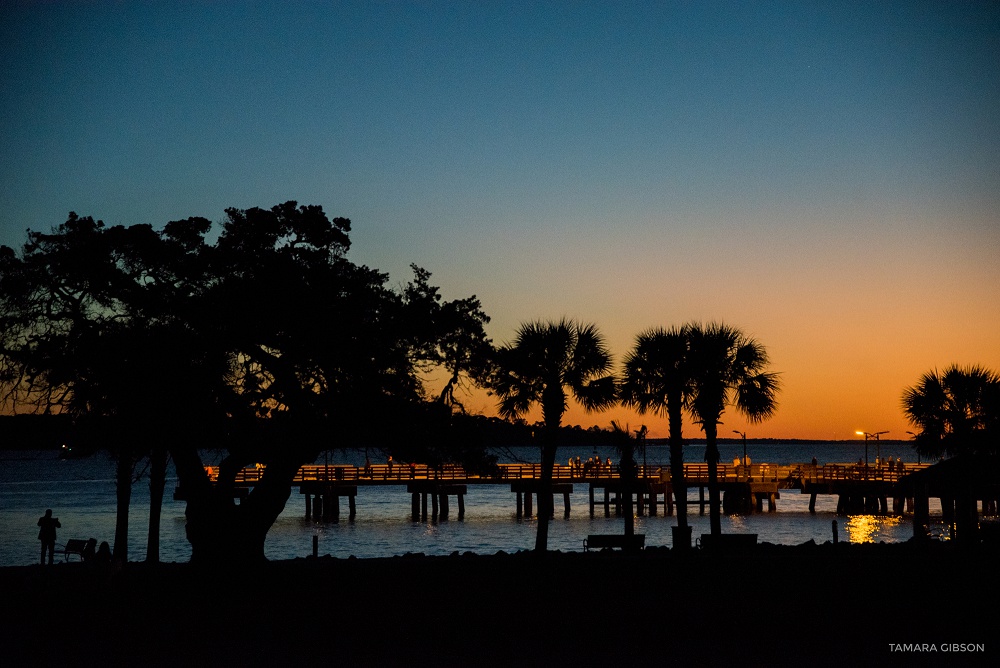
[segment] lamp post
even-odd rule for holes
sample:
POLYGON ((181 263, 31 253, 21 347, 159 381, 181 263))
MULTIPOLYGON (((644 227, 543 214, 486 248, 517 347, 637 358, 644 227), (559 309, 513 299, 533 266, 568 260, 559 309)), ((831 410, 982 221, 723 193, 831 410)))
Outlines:
POLYGON ((636 432, 639 439, 643 457, 643 477, 645 478, 648 474, 648 470, 646 458, 646 436, 648 432, 646 425, 641 425, 641 428, 636 432))
POLYGON ((746 470, 747 455, 746 446, 746 432, 741 432, 737 430, 733 430, 733 432, 742 436, 743 442, 743 456, 742 463, 744 467, 744 470, 746 470))
MULTIPOLYGON (((874 439, 878 443, 880 434, 888 433, 888 431, 881 431, 872 433, 861 431, 856 431, 856 434, 864 436, 865 444, 865 480, 868 476, 868 443, 869 439, 874 439)), ((880 457, 880 448, 878 456, 880 457)))
MULTIPOLYGON (((911 435, 915 440, 917 436, 918 435, 911 431, 906 431, 907 434, 911 435)), ((915 448, 917 452, 918 458, 918 464, 922 463, 921 462, 919 449, 915 448)))

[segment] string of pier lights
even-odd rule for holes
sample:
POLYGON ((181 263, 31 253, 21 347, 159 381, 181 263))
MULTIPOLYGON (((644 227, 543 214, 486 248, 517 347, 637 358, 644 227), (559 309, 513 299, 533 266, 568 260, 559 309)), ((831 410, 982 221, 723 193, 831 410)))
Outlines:
POLYGON ((871 433, 863 431, 856 431, 856 434, 864 436, 865 444, 865 480, 868 476, 868 441, 873 438, 876 442, 877 448, 877 457, 881 462, 880 453, 879 436, 888 433, 888 431, 882 431, 871 433))

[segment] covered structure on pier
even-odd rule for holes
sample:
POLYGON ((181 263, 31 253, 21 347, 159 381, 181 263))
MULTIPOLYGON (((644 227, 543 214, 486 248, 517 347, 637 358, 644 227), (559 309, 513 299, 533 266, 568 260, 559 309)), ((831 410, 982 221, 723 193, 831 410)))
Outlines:
POLYGON ((898 484, 907 496, 914 497, 914 538, 926 537, 929 520, 929 498, 934 497, 941 499, 942 513, 945 523, 953 528, 955 539, 962 542, 976 542, 980 541, 979 520, 979 508, 981 503, 982 515, 996 515, 1000 493, 1000 457, 989 455, 959 455, 903 477, 898 484))

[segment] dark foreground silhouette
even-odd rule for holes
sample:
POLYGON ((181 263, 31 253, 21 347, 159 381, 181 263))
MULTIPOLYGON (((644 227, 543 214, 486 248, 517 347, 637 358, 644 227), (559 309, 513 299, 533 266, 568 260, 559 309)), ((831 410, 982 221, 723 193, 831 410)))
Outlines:
POLYGON ((52 566, 54 557, 55 543, 57 536, 56 529, 62 528, 58 518, 53 517, 53 510, 47 509, 42 517, 39 518, 37 525, 40 528, 38 537, 41 543, 40 563, 44 565, 46 561, 46 553, 48 556, 48 564, 52 566))
POLYGON ((601 553, 549 553, 543 561, 530 553, 436 557, 411 556, 368 560, 320 558, 269 563, 252 571, 219 573, 181 565, 132 565, 110 576, 78 564, 0 569, 5 664, 193 666, 203 665, 564 666, 672 665, 677 659, 697 665, 989 665, 1000 651, 995 634, 998 587, 992 571, 1000 554, 993 548, 958 549, 950 545, 829 545, 786 547, 763 545, 745 553, 694 551, 686 555, 655 548, 636 555, 601 553), (985 652, 901 652, 890 645, 985 643, 985 652), (667 599, 669 591, 685 594, 681 606, 667 599))

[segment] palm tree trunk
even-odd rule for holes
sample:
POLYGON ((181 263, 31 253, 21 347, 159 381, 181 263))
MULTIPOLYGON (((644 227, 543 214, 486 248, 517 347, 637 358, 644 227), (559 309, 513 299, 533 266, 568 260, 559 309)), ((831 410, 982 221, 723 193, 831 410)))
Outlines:
POLYGON ((682 407, 680 397, 668 397, 668 406, 669 436, 671 483, 674 492, 678 523, 678 527, 687 527, 687 492, 683 466, 682 407))
POLYGON ((628 537, 634 536, 635 532, 635 524, 633 498, 633 494, 637 487, 636 483, 637 477, 636 465, 634 459, 631 444, 629 444, 626 451, 623 456, 620 466, 622 490, 625 495, 625 500, 624 509, 625 519, 624 534, 628 537))
POLYGON ((703 424, 706 436, 706 457, 708 465, 710 516, 710 531, 713 536, 721 534, 721 512, 720 493, 718 481, 718 470, 719 452, 717 446, 717 421, 708 421, 703 424))
POLYGON ((551 502, 552 498, 552 480, 557 447, 554 433, 550 434, 551 430, 545 429, 545 442, 542 446, 541 477, 538 488, 537 499, 537 525, 535 549, 537 554, 542 555, 547 551, 549 522, 552 512, 551 502))
POLYGON ((150 563, 159 563, 160 530, 162 505, 168 456, 166 448, 156 446, 151 453, 150 480, 150 503, 146 561, 150 563))

